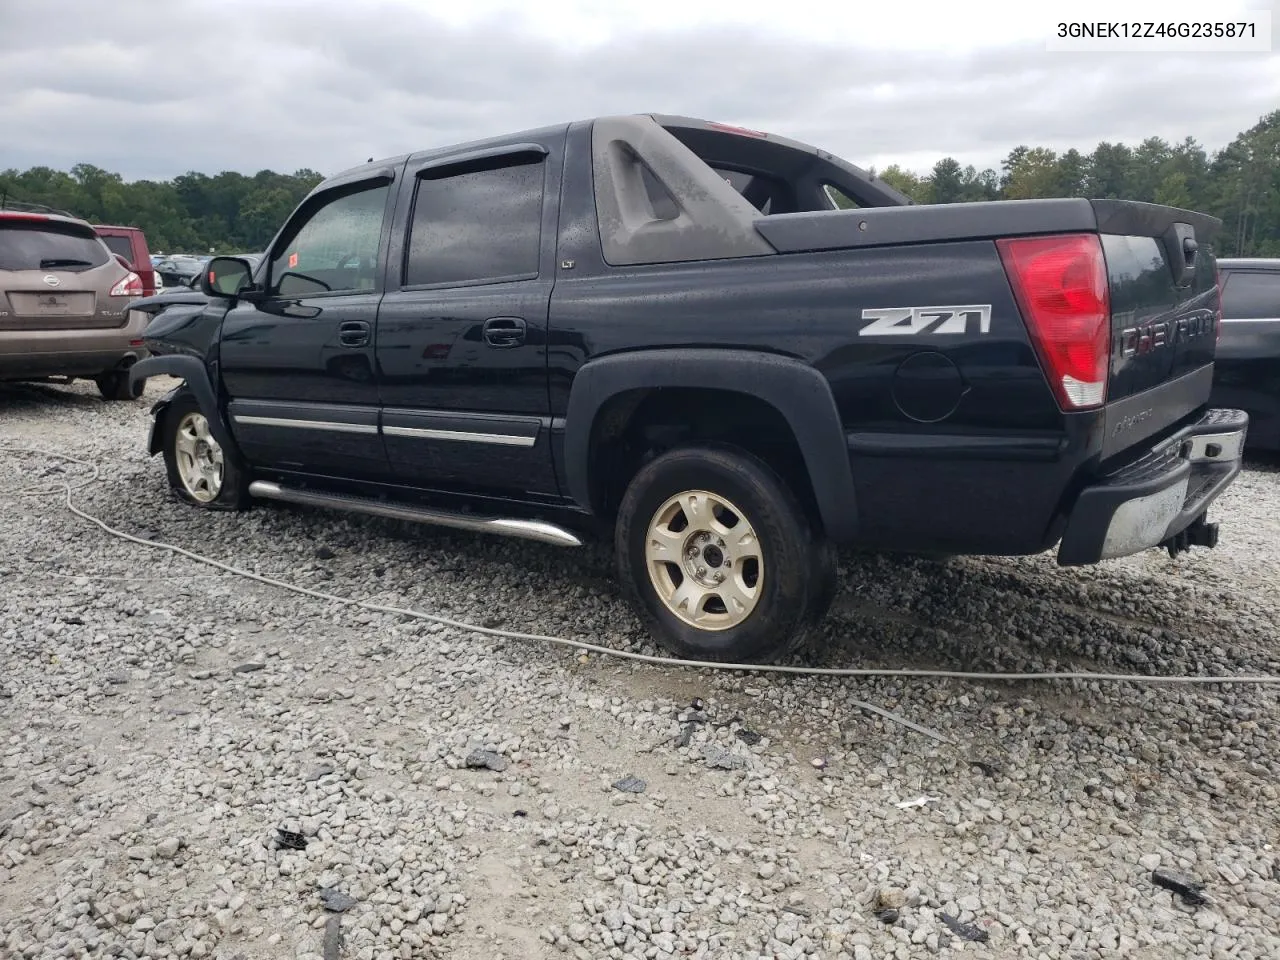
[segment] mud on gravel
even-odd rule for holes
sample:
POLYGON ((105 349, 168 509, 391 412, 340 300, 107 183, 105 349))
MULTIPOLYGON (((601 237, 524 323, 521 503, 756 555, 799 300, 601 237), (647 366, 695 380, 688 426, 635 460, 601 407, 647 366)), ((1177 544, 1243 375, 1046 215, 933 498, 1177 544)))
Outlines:
MULTIPOLYGON (((159 461, 145 455, 149 402, 169 385, 155 381, 137 403, 100 402, 92 387, 0 386, 0 956, 26 958, 1234 958, 1280 957, 1280 690, 1236 684, 1194 687, 710 673, 628 663, 322 601, 115 538, 67 512, 59 484, 90 480, 88 469, 47 455, 60 452, 98 465, 100 475, 75 493, 76 504, 109 524, 290 583, 498 628, 577 638, 623 650, 657 653, 620 597, 608 555, 266 505, 244 514, 202 513, 176 502, 159 461), (895 712, 950 739, 949 744, 859 709, 859 701, 895 712), (1204 903, 1157 884, 1154 870, 1202 885, 1204 903)), ((809 666, 1280 675, 1280 468, 1254 462, 1212 512, 1222 525, 1220 547, 1175 559, 1156 552, 1083 570, 1058 570, 1050 556, 944 561, 846 554, 840 595, 823 631, 793 662, 809 666)))

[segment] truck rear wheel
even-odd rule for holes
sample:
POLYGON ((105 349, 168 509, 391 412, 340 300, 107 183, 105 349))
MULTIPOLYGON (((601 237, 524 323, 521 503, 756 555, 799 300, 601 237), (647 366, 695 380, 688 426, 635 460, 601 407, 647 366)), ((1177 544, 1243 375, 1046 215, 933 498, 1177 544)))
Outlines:
POLYGON ((619 507, 615 538, 619 574, 652 634, 664 647, 681 658, 760 664, 778 659, 797 646, 829 602, 835 575, 833 553, 815 532, 794 494, 764 462, 745 452, 706 447, 671 450, 645 465, 632 480, 619 507))

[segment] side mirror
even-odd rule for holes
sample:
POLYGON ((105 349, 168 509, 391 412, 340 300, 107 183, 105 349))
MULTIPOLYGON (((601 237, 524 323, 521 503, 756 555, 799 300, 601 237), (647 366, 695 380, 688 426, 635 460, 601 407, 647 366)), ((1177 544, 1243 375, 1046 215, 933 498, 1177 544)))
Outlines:
POLYGON ((252 266, 247 260, 237 257, 215 257, 207 264, 198 281, 200 291, 211 298, 228 299, 235 299, 244 291, 252 286, 252 266))

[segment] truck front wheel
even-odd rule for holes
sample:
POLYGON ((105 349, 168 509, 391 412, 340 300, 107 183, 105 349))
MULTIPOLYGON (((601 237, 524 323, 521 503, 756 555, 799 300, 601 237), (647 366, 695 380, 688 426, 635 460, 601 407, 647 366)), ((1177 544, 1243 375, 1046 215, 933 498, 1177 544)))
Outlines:
POLYGON ((796 647, 829 602, 834 575, 833 553, 813 528, 796 498, 774 471, 759 459, 742 451, 692 446, 671 451, 647 463, 631 481, 619 509, 615 538, 619 575, 656 640, 678 657, 723 662, 762 663, 774 661, 796 647))
POLYGON ((162 447, 169 483, 178 496, 190 504, 204 509, 239 510, 248 506, 247 483, 245 475, 233 454, 223 449, 212 435, 206 418, 192 396, 180 394, 162 414, 162 447))

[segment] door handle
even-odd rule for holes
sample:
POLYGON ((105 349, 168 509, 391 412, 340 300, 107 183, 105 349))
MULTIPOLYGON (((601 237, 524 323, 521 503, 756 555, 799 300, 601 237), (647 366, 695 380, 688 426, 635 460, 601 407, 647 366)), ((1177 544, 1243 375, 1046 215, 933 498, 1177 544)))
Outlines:
POLYGON ((488 345, 497 348, 509 348, 517 346, 524 342, 526 333, 526 324, 523 319, 514 317, 495 317, 485 321, 482 328, 483 338, 488 345))
POLYGON ((367 345, 370 337, 371 328, 369 323, 362 321, 348 321, 340 324, 339 331, 339 341, 343 346, 358 347, 367 345))

